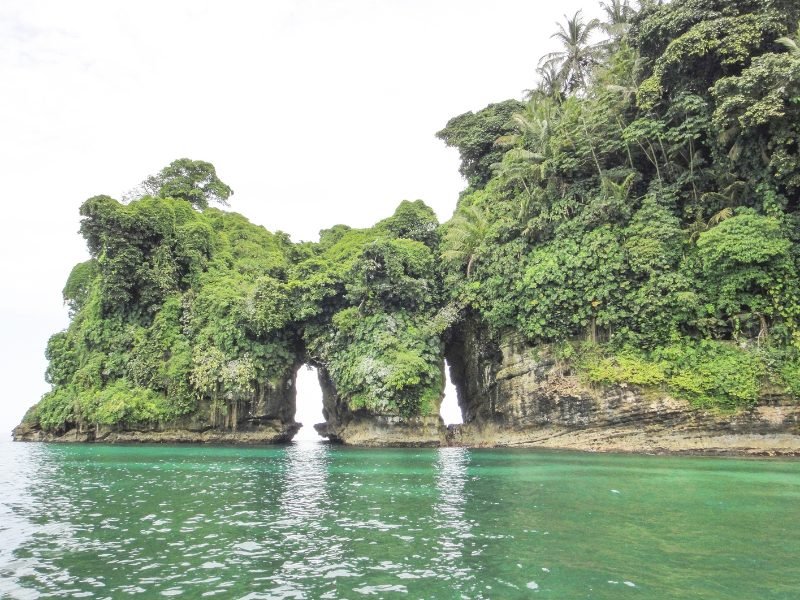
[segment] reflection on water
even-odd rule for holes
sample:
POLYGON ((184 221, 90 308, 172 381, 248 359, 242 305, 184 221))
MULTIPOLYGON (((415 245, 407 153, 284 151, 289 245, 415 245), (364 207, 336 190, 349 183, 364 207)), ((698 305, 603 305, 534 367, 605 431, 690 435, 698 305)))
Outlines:
POLYGON ((630 457, 454 449, 358 450, 307 442, 272 448, 61 446, 0 443, 0 598, 46 598, 204 597, 262 599, 295 598, 528 598, 535 594, 557 598, 691 597, 711 600, 745 598, 795 599, 800 567, 800 462, 630 457))
POLYGON ((268 591, 266 595, 257 595, 250 598, 301 598, 312 597, 314 585, 310 583, 326 565, 338 562, 339 556, 336 545, 327 544, 325 537, 327 514, 330 504, 327 492, 327 478, 328 446, 319 443, 300 441, 285 450, 285 485, 279 502, 280 508, 279 518, 272 525, 272 530, 282 537, 282 543, 286 558, 271 580, 275 587, 268 591))
POLYGON ((317 374, 317 369, 309 366, 305 366, 298 369, 296 376, 296 407, 295 420, 303 425, 294 437, 295 442, 314 441, 319 441, 323 438, 318 435, 313 426, 318 423, 324 423, 322 393, 317 374))
POLYGON ((466 501, 465 489, 469 462, 469 450, 464 448, 440 448, 436 462, 436 485, 438 496, 434 509, 437 525, 438 541, 438 553, 434 559, 437 570, 443 578, 451 580, 455 590, 462 590, 465 583, 473 579, 469 565, 464 562, 465 541, 473 537, 470 530, 472 526, 465 518, 464 512, 466 501))

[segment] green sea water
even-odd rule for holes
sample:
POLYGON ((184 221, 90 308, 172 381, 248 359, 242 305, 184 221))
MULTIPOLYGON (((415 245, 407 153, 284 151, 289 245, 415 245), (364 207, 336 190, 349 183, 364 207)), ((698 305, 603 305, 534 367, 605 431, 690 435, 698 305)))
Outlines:
POLYGON ((360 450, 305 442, 275 448, 0 444, 0 598, 245 598, 249 599, 384 598, 607 598, 800 599, 800 461, 603 455, 509 450, 417 449, 360 450))

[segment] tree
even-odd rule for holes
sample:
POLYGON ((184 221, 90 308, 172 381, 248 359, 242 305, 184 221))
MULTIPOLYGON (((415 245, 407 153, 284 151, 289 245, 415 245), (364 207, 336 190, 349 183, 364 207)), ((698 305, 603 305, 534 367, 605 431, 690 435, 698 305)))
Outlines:
POLYGON ((636 11, 631 5, 629 0, 610 0, 610 2, 601 2, 600 5, 605 14, 605 20, 599 24, 601 29, 613 38, 620 39, 625 35, 632 19, 636 15, 636 11))
POLYGON ((744 314, 751 314, 785 319, 793 329, 800 312, 798 301, 797 271, 792 251, 792 242, 778 219, 760 215, 743 209, 739 214, 724 221, 700 235, 697 244, 705 278, 705 288, 711 291, 722 314, 730 318, 737 318, 744 314))
POLYGON ((412 239, 376 239, 365 245, 349 274, 346 286, 348 299, 352 305, 358 305, 367 310, 396 309, 406 310, 429 305, 436 300, 435 265, 434 255, 429 248, 422 243, 412 239))
POLYGON ((510 123, 512 115, 524 108, 524 104, 516 100, 509 100, 491 105, 475 113, 469 112, 450 119, 444 129, 436 133, 436 137, 444 141, 446 145, 459 149, 461 164, 459 171, 473 188, 483 188, 491 178, 492 174, 491 165, 500 161, 504 151, 494 145, 495 140, 504 135, 513 133, 513 127, 510 123))
POLYGON ((466 264, 466 276, 470 277, 474 264, 478 257, 480 248, 489 231, 489 222, 486 216, 478 206, 469 206, 459 210, 450 222, 445 237, 445 250, 441 255, 446 262, 461 264, 466 264))
POLYGON ((775 40, 790 31, 800 16, 800 5, 794 0, 752 0, 737 2, 717 0, 694 0, 667 3, 653 11, 643 11, 644 16, 636 19, 631 31, 632 40, 643 56, 649 57, 651 73, 641 84, 637 96, 639 108, 650 111, 662 99, 670 101, 683 91, 699 92, 708 89, 721 77, 735 76, 750 65, 752 59, 775 47, 775 40))
POLYGON ((600 26, 599 22, 595 19, 585 23, 581 15, 582 11, 577 11, 571 19, 564 15, 567 24, 558 24, 559 30, 551 36, 559 41, 562 46, 562 50, 549 53, 543 57, 540 66, 546 69, 552 66, 556 68, 564 90, 568 93, 574 93, 581 90, 585 90, 589 80, 591 71, 595 64, 595 59, 597 48, 589 43, 592 33, 600 26))
POLYGON ((225 206, 229 206, 228 199, 233 193, 232 189, 218 178, 213 164, 203 161, 182 158, 174 161, 164 168, 158 174, 148 177, 140 186, 146 194, 156 197, 169 197, 185 200, 197 208, 202 210, 208 207, 211 202, 225 206))
POLYGON ((525 191, 520 208, 520 217, 526 216, 536 190, 533 186, 540 183, 544 177, 544 162, 548 152, 548 142, 552 133, 551 128, 554 121, 557 117, 557 102, 552 98, 534 95, 522 111, 514 114, 511 121, 518 133, 500 137, 494 142, 497 146, 510 147, 501 161, 492 165, 496 177, 501 181, 508 184, 520 183, 525 191))
POLYGON ((761 182, 783 194, 790 207, 797 207, 797 193, 800 188, 800 155, 797 148, 797 140, 800 133, 800 55, 781 53, 765 53, 753 59, 748 67, 739 76, 720 78, 711 89, 716 105, 712 122, 715 129, 721 133, 719 152, 731 161, 739 178, 747 180, 755 187, 761 182))
POLYGON ((530 90, 526 90, 526 97, 530 100, 535 100, 539 99, 546 100, 550 99, 560 103, 563 99, 563 93, 559 70, 552 64, 541 65, 535 70, 539 78, 536 87, 530 90))
POLYGON ((384 228, 393 236, 419 241, 432 248, 438 243, 438 236, 437 232, 438 222, 435 212, 421 200, 411 201, 403 200, 397 208, 393 216, 380 222, 376 227, 384 228))
POLYGON ((85 303, 90 293, 92 284, 98 273, 98 266, 95 258, 77 264, 73 268, 63 289, 62 294, 64 301, 69 308, 70 316, 74 316, 85 303))

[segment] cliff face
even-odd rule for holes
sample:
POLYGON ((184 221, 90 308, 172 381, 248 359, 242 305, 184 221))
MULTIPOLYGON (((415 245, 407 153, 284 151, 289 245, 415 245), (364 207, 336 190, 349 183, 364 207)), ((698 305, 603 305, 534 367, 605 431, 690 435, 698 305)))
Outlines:
POLYGON ((362 446, 380 446, 384 447, 403 446, 419 447, 424 446, 439 446, 445 444, 445 430, 441 416, 425 416, 406 418, 393 414, 376 414, 363 410, 352 411, 345 400, 341 398, 329 376, 324 368, 318 368, 318 376, 323 396, 323 414, 326 423, 316 424, 315 428, 320 435, 334 442, 362 446))
POLYGON ((696 409, 687 402, 653 390, 629 386, 594 387, 585 384, 565 365, 554 359, 547 349, 528 346, 516 336, 506 334, 496 343, 474 319, 468 319, 455 333, 446 351, 465 424, 449 427, 447 444, 470 446, 532 446, 604 451, 658 452, 663 451, 752 453, 757 454, 800 454, 800 407, 788 397, 777 395, 763 398, 757 407, 731 414, 696 409))
MULTIPOLYGON (((12 431, 15 441, 138 443, 207 443, 268 444, 289 442, 302 425, 294 421, 296 405, 296 367, 278 386, 263 384, 251 397, 225 400, 224 407, 215 409, 208 400, 201 401, 193 414, 172 422, 139 427, 111 427, 94 425, 79 427, 76 423, 56 432, 46 432, 36 423, 26 419, 12 431)), ((446 430, 439 415, 404 418, 396 414, 377 414, 364 410, 352 411, 338 392, 326 370, 320 366, 318 376, 323 395, 323 412, 326 422, 314 425, 319 434, 333 442, 348 445, 393 447, 408 446, 417 447, 446 445, 446 430)))
MULTIPOLYGON (((763 397, 757 406, 734 413, 700 410, 661 391, 630 386, 592 386, 585 383, 565 364, 555 359, 547 347, 532 347, 511 333, 494 340, 474 318, 468 318, 455 329, 445 350, 465 424, 445 428, 439 415, 404 418, 396 414, 379 414, 362 409, 352 411, 323 366, 317 369, 323 396, 324 423, 314 425, 319 434, 333 442, 359 446, 404 446, 541 447, 596 451, 726 453, 765 455, 777 454, 800 455, 800 407, 790 397, 777 394, 763 397)), ((192 415, 175 421, 146 427, 71 426, 54 433, 46 433, 35 423, 24 421, 14 431, 14 440, 72 442, 240 443, 266 444, 290 441, 301 425, 294 421, 296 368, 276 385, 264 384, 250 398, 225 400, 224 407, 215 409, 205 400, 192 415)))
POLYGON ((217 443, 270 444, 290 441, 301 425, 294 421, 296 391, 294 370, 276 385, 263 384, 248 398, 226 399, 222 405, 213 406, 209 400, 200 401, 196 410, 185 417, 169 422, 137 427, 92 425, 82 427, 72 424, 60 431, 46 432, 35 422, 26 419, 12 431, 13 439, 17 441, 88 442, 127 443, 217 443))

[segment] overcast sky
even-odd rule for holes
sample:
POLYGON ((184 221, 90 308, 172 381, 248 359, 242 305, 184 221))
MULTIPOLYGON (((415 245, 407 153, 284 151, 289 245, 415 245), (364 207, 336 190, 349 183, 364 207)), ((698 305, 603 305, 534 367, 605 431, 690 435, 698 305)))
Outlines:
MULTIPOLYGON (((550 37, 562 15, 584 7, 587 15, 598 14, 595 0, 548 2, 513 0, 332 0, 222 1, 4 0, 0 5, 0 168, 4 198, 0 266, 0 376, 2 380, 1 440, 48 387, 43 378, 46 338, 68 325, 60 293, 71 267, 88 256, 78 230, 78 207, 84 199, 100 193, 117 197, 179 156, 213 162, 221 179, 233 187, 232 209, 272 230, 281 229, 297 240, 316 240, 318 230, 339 223, 365 227, 391 214, 400 200, 421 198, 434 208, 441 221, 450 217, 463 182, 457 171, 458 155, 433 136, 452 116, 509 98, 520 98, 534 83, 537 58, 556 47, 550 37)), ((308 376, 301 390, 314 386, 308 376)))

